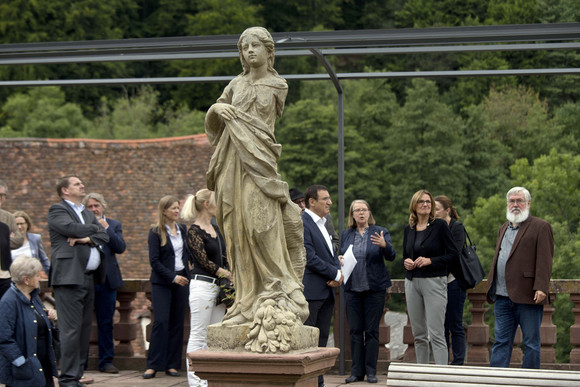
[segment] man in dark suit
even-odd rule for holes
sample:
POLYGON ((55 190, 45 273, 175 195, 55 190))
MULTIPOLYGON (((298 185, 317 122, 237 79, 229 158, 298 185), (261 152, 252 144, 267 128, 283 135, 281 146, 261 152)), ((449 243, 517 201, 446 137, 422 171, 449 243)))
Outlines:
POLYGON ((525 348, 522 368, 539 369, 541 352, 540 327, 543 315, 543 305, 549 303, 548 298, 554 248, 553 232, 550 224, 544 220, 528 215, 532 197, 526 188, 514 187, 507 192, 507 221, 499 230, 493 263, 488 277, 487 288, 488 302, 494 303, 495 325, 495 342, 492 348, 490 367, 509 367, 516 330, 520 324, 525 348))
MULTIPOLYGON (((309 310, 310 314, 304 325, 319 327, 319 347, 326 347, 329 334, 331 318, 333 313, 335 298, 333 288, 340 286, 344 278, 338 258, 333 248, 331 238, 324 224, 332 202, 327 188, 321 185, 313 185, 306 190, 305 197, 306 208, 302 216, 304 228, 304 241, 306 252, 306 266, 303 279, 305 297, 309 304, 309 310)), ((324 386, 323 376, 320 376, 318 382, 319 386, 324 386)))
POLYGON ((114 356, 113 318, 116 307, 116 301, 117 289, 122 286, 123 282, 117 259, 115 254, 122 254, 126 248, 126 244, 123 238, 121 224, 119 221, 105 217, 105 212, 107 204, 102 194, 96 193, 90 193, 82 200, 85 207, 94 214, 98 221, 106 230, 109 237, 109 242, 102 246, 103 254, 106 264, 106 278, 104 284, 95 284, 95 310, 98 328, 98 336, 99 356, 98 367, 101 372, 114 373, 120 372, 112 363, 114 356))
MULTIPOLYGON (((331 214, 329 212, 325 217, 326 219, 325 226, 332 240, 334 252, 338 252, 339 242, 339 237, 337 233, 334 228, 331 214)), ((303 214, 306 208, 306 203, 304 194, 297 188, 290 188, 289 191, 290 197, 292 201, 299 206, 303 214)))
POLYGON ((103 226, 98 222, 93 213, 85 209, 81 202, 85 194, 84 185, 77 176, 64 176, 57 184, 57 192, 62 200, 50 207, 48 215, 48 226, 52 249, 49 285, 53 287, 60 332, 61 347, 59 387, 80 387, 85 386, 80 381, 88 354, 94 297, 94 283, 102 283, 106 274, 106 264, 98 247, 109 243, 109 236, 103 226))

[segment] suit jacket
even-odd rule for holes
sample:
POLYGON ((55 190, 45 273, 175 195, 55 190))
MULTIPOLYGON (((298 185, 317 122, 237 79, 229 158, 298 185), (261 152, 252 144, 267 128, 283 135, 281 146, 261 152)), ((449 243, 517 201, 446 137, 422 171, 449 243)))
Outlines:
MULTIPOLYGON (((82 214, 85 224, 81 222, 77 215, 67 202, 62 200, 50 207, 48 215, 48 226, 51 243, 51 266, 49 280, 49 286, 68 285, 79 285, 83 284, 86 269, 90 254, 91 247, 103 246, 110 240, 106 231, 91 211, 83 210, 82 214), (84 244, 76 244, 71 247, 67 241, 68 237, 79 238, 89 237, 94 245, 84 244)), ((101 262, 95 274, 95 283, 103 283, 106 273, 106 263, 100 249, 101 257, 101 262)))
POLYGON ((421 244, 419 253, 415 256, 414 251, 414 247, 416 235, 416 228, 412 228, 408 225, 404 229, 403 256, 403 261, 407 258, 411 258, 413 261, 420 256, 426 257, 431 259, 431 265, 425 266, 420 268, 416 268, 410 271, 406 270, 406 278, 412 280, 413 277, 431 277, 444 276, 448 275, 449 270, 448 266, 458 259, 458 252, 456 248, 448 225, 446 221, 441 219, 431 219, 425 231, 424 239, 421 244))
MULTIPOLYGON (((390 235, 387 229, 376 225, 370 225, 367 232, 366 263, 366 267, 367 277, 370 289, 374 291, 384 290, 392 285, 389 274, 383 260, 393 261, 396 257, 396 253, 392 245, 390 235), (382 248, 372 243, 370 236, 381 232, 382 230, 384 234, 384 238, 387 243, 386 247, 382 248)), ((339 255, 343 255, 351 244, 354 244, 355 233, 359 232, 354 228, 350 227, 342 232, 340 240, 340 244, 339 255)), ((352 281, 348 281, 344 285, 346 291, 351 290, 352 281)))
POLYGON ((0 222, 5 223, 9 228, 11 233, 14 233, 14 235, 10 236, 10 249, 16 249, 22 246, 24 242, 24 236, 20 232, 16 224, 15 218, 12 214, 7 211, 0 208, 0 222))
POLYGON ((41 262, 43 269, 48 276, 50 268, 50 263, 46 254, 43 248, 42 242, 40 234, 28 233, 27 232, 27 236, 29 243, 31 251, 32 257, 37 259, 41 262))
POLYGON ((8 271, 12 261, 11 257, 10 242, 10 231, 9 226, 2 222, 0 222, 0 254, 1 270, 8 271))
MULTIPOLYGON (((175 254, 171 240, 165 228, 161 231, 167 234, 167 243, 161 247, 161 240, 159 234, 150 228, 148 239, 149 251, 149 257, 152 270, 150 278, 151 283, 166 285, 172 284, 176 275, 175 270, 175 254)), ((183 242, 183 248, 182 261, 187 274, 187 278, 190 278, 189 265, 189 250, 187 242, 187 232, 185 224, 178 224, 183 242)))
MULTIPOLYGON (((539 218, 531 216, 521 224, 515 239, 506 264, 506 284, 510 300, 515 303, 526 304, 535 304, 533 300, 536 290, 542 290, 548 297, 544 298, 543 304, 549 303, 549 288, 552 267, 554 247, 554 240, 551 224, 539 218)), ((495 302, 496 272, 497 263, 502 240, 509 223, 505 222, 499 230, 493 262, 488 276, 487 287, 487 298, 490 303, 495 302)))
POLYGON ((105 284, 111 289, 117 289, 123 285, 122 276, 117 259, 116 254, 122 254, 126 248, 126 244, 123 238, 122 231, 122 227, 120 222, 110 218, 105 218, 109 226, 106 230, 109 237, 109 242, 102 246, 103 254, 106 261, 106 277, 105 284))
POLYGON ((306 265, 303 279, 304 289, 304 293, 306 300, 321 300, 334 296, 333 288, 326 285, 326 281, 335 280, 338 271, 341 267, 336 253, 330 250, 325 239, 310 215, 305 212, 302 215, 304 230, 304 241, 306 253, 306 265))

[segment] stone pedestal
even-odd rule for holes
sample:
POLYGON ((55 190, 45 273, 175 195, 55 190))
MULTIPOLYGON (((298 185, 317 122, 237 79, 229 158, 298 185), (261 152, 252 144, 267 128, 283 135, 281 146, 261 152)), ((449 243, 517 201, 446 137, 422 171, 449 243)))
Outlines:
MULTIPOLYGON (((207 344, 210 349, 215 350, 230 350, 243 351, 247 338, 250 329, 248 325, 243 325, 225 326, 220 323, 208 325, 207 332, 207 344)), ((290 351, 299 351, 309 349, 316 349, 318 346, 319 332, 318 328, 299 324, 291 330, 292 340, 290 351)))
POLYGON ((337 357, 340 351, 338 348, 318 348, 299 352, 294 352, 286 354, 263 354, 235 351, 216 351, 211 349, 201 350, 188 354, 190 366, 200 378, 208 380, 208 387, 255 386, 276 386, 317 387, 318 383, 318 376, 325 373, 334 366, 337 357))

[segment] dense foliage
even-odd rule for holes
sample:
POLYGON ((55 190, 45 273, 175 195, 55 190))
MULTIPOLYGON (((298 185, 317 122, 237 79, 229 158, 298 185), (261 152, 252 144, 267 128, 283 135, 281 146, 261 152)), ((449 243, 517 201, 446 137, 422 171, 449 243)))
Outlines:
MULTIPOLYGON (((411 194, 421 188, 452 197, 477 247, 486 269, 490 267, 498 228, 505 220, 505 192, 513 185, 524 185, 533 193, 532 213, 552 222, 556 243, 553 278, 580 278, 580 241, 578 234, 580 211, 580 84, 578 76, 537 76, 529 77, 345 81, 345 204, 358 197, 369 201, 378 224, 388 227, 400 254, 411 194)), ((0 3, 0 44, 15 43, 225 34, 237 34, 250 25, 262 25, 274 32, 320 30, 426 27, 568 22, 580 20, 580 3, 576 0, 393 0, 389 1, 367 0, 124 0, 96 1, 36 0, 6 0, 0 3)), ((115 139, 173 136, 203 132, 204 111, 220 94, 224 84, 136 87, 92 87, 0 89, 0 137, 85 137, 115 139)), ((337 199, 337 112, 336 93, 330 82, 290 82, 290 92, 283 118, 277 122, 276 135, 284 150, 278 168, 290 185, 304 189, 312 183, 326 184, 337 199)), ((579 50, 373 56, 331 58, 337 72, 496 69, 507 68, 580 67, 579 50)), ((241 72, 238 59, 222 60, 0 67, 0 80, 232 75, 241 72)), ((280 74, 324 72, 313 58, 278 58, 276 66, 280 74)), ((565 335, 573 318, 563 305, 571 305, 568 297, 557 300, 559 339, 565 335)), ((400 260, 388 266, 394 278, 402 278, 400 260)), ((565 361, 569 348, 559 341, 558 357, 565 361)), ((338 219, 335 204, 332 215, 338 219)))

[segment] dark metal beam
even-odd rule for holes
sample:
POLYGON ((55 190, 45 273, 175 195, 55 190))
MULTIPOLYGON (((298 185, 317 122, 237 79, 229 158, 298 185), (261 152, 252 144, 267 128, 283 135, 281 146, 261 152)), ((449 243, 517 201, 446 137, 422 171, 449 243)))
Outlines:
MULTIPOLYGON (((10 57, 0 55, 0 66, 19 65, 34 65, 80 63, 109 62, 154 61, 183 60, 218 59, 230 59, 239 57, 238 51, 234 52, 216 52, 184 53, 176 52, 172 53, 110 54, 105 55, 88 53, 82 56, 74 55, 68 55, 64 56, 47 54, 40 56, 15 55, 10 57)), ((382 55, 436 53, 471 52, 510 51, 566 50, 575 50, 580 49, 580 41, 570 43, 550 43, 516 44, 469 45, 394 47, 325 49, 319 51, 323 56, 358 55, 382 55)), ((276 50, 276 57, 286 57, 309 56, 313 55, 311 50, 298 49, 296 50, 276 50)))
MULTIPOLYGON (((352 79, 425 78, 447 78, 472 77, 531 76, 568 75, 580 75, 580 68, 571 68, 555 69, 548 68, 544 69, 479 70, 459 71, 426 71, 404 72, 379 72, 357 73, 341 73, 335 74, 339 80, 352 79)), ((141 78, 93 79, 46 80, 0 81, 0 87, 25 87, 48 86, 103 86, 151 84, 173 84, 196 83, 226 83, 232 80, 235 76, 213 76, 209 77, 175 77, 141 78)), ((323 73, 319 74, 291 74, 281 75, 284 79, 293 81, 306 80, 331 80, 329 74, 323 73)))

